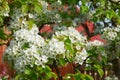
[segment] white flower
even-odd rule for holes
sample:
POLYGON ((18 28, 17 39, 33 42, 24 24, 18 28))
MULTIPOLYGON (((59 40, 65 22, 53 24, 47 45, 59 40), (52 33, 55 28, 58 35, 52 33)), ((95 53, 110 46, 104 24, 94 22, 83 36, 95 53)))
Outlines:
POLYGON ((113 28, 112 28, 107 27, 103 29, 103 32, 102 37, 108 41, 112 41, 120 38, 117 37, 119 37, 118 35, 120 32, 120 28, 119 27, 113 28))
POLYGON ((4 13, 4 16, 9 16, 8 12, 9 14, 9 11, 6 11, 6 13, 4 13))
POLYGON ((75 58, 75 63, 80 63, 78 64, 82 65, 84 61, 88 56, 87 52, 85 48, 83 48, 81 52, 77 52, 75 58))
POLYGON ((119 80, 117 76, 113 75, 109 75, 111 76, 108 76, 104 79, 107 80, 119 80))
POLYGON ((117 33, 115 32, 108 32, 108 37, 106 36, 109 40, 115 40, 116 36, 117 38, 117 33))
POLYGON ((113 29, 117 32, 120 32, 120 27, 115 27, 115 29, 113 29))
POLYGON ((43 50, 42 48, 42 53, 45 54, 51 58, 56 58, 57 55, 64 54, 65 52, 65 47, 64 42, 57 40, 59 39, 53 38, 52 38, 46 46, 44 46, 43 50))
POLYGON ((37 66, 42 65, 43 67, 43 63, 47 63, 48 61, 48 57, 44 55, 40 56, 39 55, 39 59, 35 61, 35 63, 37 66))
POLYGON ((38 35, 39 31, 37 25, 36 27, 35 23, 30 31, 31 34, 38 35))
POLYGON ((56 1, 61 5, 62 4, 61 0, 56 1))
POLYGON ((76 48, 77 50, 81 50, 82 47, 80 45, 76 45, 76 48))
POLYGON ((65 37, 63 38, 69 37, 72 43, 79 43, 83 45, 85 45, 86 41, 87 43, 87 38, 78 32, 75 28, 71 27, 70 26, 67 30, 55 32, 55 36, 60 38, 61 37, 65 37))
POLYGON ((48 5, 48 3, 44 1, 40 0, 38 1, 41 2, 42 5, 44 9, 46 9, 48 5))
POLYGON ((29 18, 33 18, 34 16, 34 15, 30 13, 28 14, 29 18))
POLYGON ((104 43, 98 40, 93 40, 95 41, 91 41, 86 44, 87 49, 89 50, 95 47, 99 47, 104 45, 104 43))
POLYGON ((28 65, 32 67, 34 67, 34 65, 44 66, 44 64, 48 61, 47 58, 49 57, 42 55, 41 54, 41 49, 43 45, 44 47, 45 42, 43 38, 39 35, 37 34, 38 30, 38 29, 35 25, 31 30, 23 29, 24 28, 17 30, 14 34, 14 38, 11 40, 10 45, 6 50, 4 56, 5 59, 6 57, 9 61, 13 61, 14 65, 15 65, 14 68, 18 73, 24 72, 27 66, 28 65))

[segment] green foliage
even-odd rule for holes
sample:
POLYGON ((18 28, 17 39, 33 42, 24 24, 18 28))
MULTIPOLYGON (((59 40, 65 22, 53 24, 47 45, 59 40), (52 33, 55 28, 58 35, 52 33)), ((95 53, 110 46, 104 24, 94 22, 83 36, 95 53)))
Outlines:
POLYGON ((70 39, 68 37, 64 42, 67 50, 69 50, 72 55, 74 52, 73 46, 70 39))
POLYGON ((96 69, 101 77, 105 74, 104 73, 100 65, 94 65, 94 69, 96 69))
POLYGON ((81 73, 76 73, 74 77, 75 77, 75 80, 79 80, 81 77, 82 76, 81 73))
POLYGON ((27 5, 22 5, 22 11, 23 13, 27 13, 29 9, 29 6, 27 5))
POLYGON ((30 20, 26 23, 28 23, 28 28, 29 30, 33 27, 34 23, 34 21, 32 20, 30 20))
POLYGON ((82 73, 78 71, 77 73, 73 74, 67 74, 66 77, 65 75, 63 79, 66 80, 73 80, 71 79, 78 80, 94 80, 92 76, 85 74, 82 73))
POLYGON ((2 31, 4 30, 0 30, 0 39, 5 40, 7 39, 7 35, 2 31))
POLYGON ((92 76, 85 74, 83 74, 79 72, 75 74, 74 77, 75 80, 94 80, 92 76))
POLYGON ((73 47, 73 46, 70 39, 69 38, 69 37, 64 41, 65 47, 70 53, 68 53, 67 52, 66 57, 69 62, 72 62, 74 55, 75 57, 75 53, 73 47))
POLYGON ((58 59, 61 66, 65 66, 65 65, 67 62, 65 59, 61 58, 58 59))
POLYGON ((55 73, 50 70, 52 69, 48 66, 43 66, 45 67, 38 66, 40 67, 36 67, 36 70, 34 67, 34 72, 32 68, 29 68, 25 70, 25 73, 17 74, 15 78, 15 80, 23 79, 24 80, 38 80, 39 79, 44 80, 48 80, 52 78, 56 79, 57 77, 55 73))
POLYGON ((24 43, 26 44, 23 44, 22 48, 25 49, 29 48, 29 43, 24 43))
POLYGON ((39 4, 35 4, 34 7, 35 7, 34 10, 38 13, 40 13, 42 8, 43 7, 39 4))
POLYGON ((9 15, 8 12, 9 14, 9 9, 10 9, 8 4, 7 1, 3 0, 0 0, 0 28, 2 26, 4 22, 4 18, 9 15))

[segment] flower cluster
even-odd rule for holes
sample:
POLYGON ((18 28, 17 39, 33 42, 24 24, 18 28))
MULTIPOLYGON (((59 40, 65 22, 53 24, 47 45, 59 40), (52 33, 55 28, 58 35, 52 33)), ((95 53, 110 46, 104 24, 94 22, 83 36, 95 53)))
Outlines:
POLYGON ((83 48, 82 51, 76 53, 75 59, 75 63, 80 63, 78 64, 82 65, 84 61, 85 61, 88 56, 88 54, 85 48, 83 48))
POLYGON ((65 53, 65 46, 63 41, 59 41, 58 39, 54 38, 52 38, 49 42, 49 43, 45 45, 41 51, 42 51, 42 54, 46 54, 49 58, 56 59, 57 56, 65 53))
POLYGON ((44 47, 45 42, 43 38, 42 37, 38 35, 38 28, 36 26, 32 26, 34 27, 30 30, 24 29, 17 30, 14 34, 14 38, 11 40, 10 45, 6 50, 4 56, 5 59, 8 59, 8 61, 13 61, 14 65, 14 69, 18 72, 24 72, 27 66, 33 67, 34 65, 38 66, 42 65, 40 66, 44 66, 44 63, 48 62, 47 61, 47 56, 43 55, 41 55, 41 51, 40 50, 43 45, 44 47))
POLYGON ((44 66, 48 61, 48 59, 53 59, 55 60, 59 58, 59 57, 65 59, 66 57, 69 58, 70 57, 71 58, 73 59, 72 62, 78 63, 82 65, 82 64, 87 57, 88 55, 86 49, 87 38, 78 32, 75 28, 71 27, 63 31, 55 32, 54 37, 53 35, 52 39, 44 41, 44 39, 37 33, 39 32, 37 27, 34 23, 34 25, 31 30, 26 29, 22 28, 16 31, 13 36, 15 37, 11 40, 10 45, 6 50, 5 53, 4 58, 8 60, 9 61, 13 61, 14 65, 14 69, 18 72, 24 72, 27 67, 27 66, 34 67, 34 65, 39 66, 44 66), (70 56, 68 57, 68 54, 70 56), (73 50, 72 52, 70 51, 73 50), (68 48, 69 47, 71 48, 68 48))
POLYGON ((58 1, 51 4, 51 6, 49 6, 49 5, 46 1, 40 0, 37 1, 41 4, 42 9, 41 7, 41 13, 36 13, 34 10, 28 13, 25 13, 21 10, 23 9, 15 8, 17 7, 13 8, 13 12, 11 16, 11 18, 9 24, 10 24, 8 28, 11 30, 18 30, 22 28, 28 29, 31 28, 31 24, 35 22, 37 25, 39 25, 49 23, 60 23, 61 21, 61 17, 59 13, 58 15, 58 11, 56 9, 54 10, 48 9, 48 7, 53 7, 60 6, 60 3, 58 1), (32 22, 33 20, 34 22, 32 22))
POLYGON ((64 42, 66 54, 62 55, 64 56, 62 57, 70 55, 68 56, 73 58, 73 62, 77 63, 82 64, 84 61, 88 56, 86 49, 87 38, 78 32, 75 28, 71 27, 70 26, 67 30, 55 32, 55 35, 53 37, 58 39, 59 41, 63 41, 64 42), (69 51, 68 45, 69 46, 71 46, 69 51), (71 54, 72 53, 74 54, 71 54))
POLYGON ((99 47, 104 45, 104 43, 98 40, 93 40, 95 41, 91 41, 86 44, 87 46, 87 50, 90 50, 94 48, 99 47))
POLYGON ((112 28, 108 27, 104 28, 103 31, 102 37, 106 40, 108 41, 119 40, 120 39, 119 34, 120 36, 120 26, 112 28))
POLYGON ((117 76, 113 75, 109 75, 111 76, 108 76, 104 79, 107 80, 119 80, 117 76))
POLYGON ((115 59, 116 57, 117 59, 120 51, 119 46, 120 48, 120 26, 116 26, 118 27, 111 27, 113 28, 107 27, 105 29, 104 27, 102 36, 107 42, 106 48, 105 48, 108 55, 109 55, 108 59, 111 60, 115 59))
POLYGON ((0 5, 1 3, 0 8, 0 16, 9 16, 9 12, 10 10, 8 4, 8 2, 3 0, 0 0, 0 5))
POLYGON ((86 45, 87 47, 86 48, 89 53, 89 55, 96 54, 97 55, 101 55, 101 57, 106 57, 107 55, 104 49, 104 43, 103 42, 98 40, 93 40, 95 41, 89 41, 86 45))
POLYGON ((71 43, 75 44, 76 43, 80 43, 78 44, 85 45, 87 41, 87 40, 86 36, 84 36, 78 32, 75 28, 71 27, 70 26, 67 30, 61 31, 57 31, 55 34, 56 37, 60 39, 64 39, 63 40, 67 38, 68 36, 70 38, 71 42, 71 43))
POLYGON ((11 16, 11 19, 9 23, 10 24, 8 28, 10 29, 8 30, 18 30, 22 28, 23 28, 27 29, 28 27, 27 19, 24 17, 28 14, 22 14, 22 11, 20 9, 14 8, 14 12, 13 10, 14 15, 11 16))

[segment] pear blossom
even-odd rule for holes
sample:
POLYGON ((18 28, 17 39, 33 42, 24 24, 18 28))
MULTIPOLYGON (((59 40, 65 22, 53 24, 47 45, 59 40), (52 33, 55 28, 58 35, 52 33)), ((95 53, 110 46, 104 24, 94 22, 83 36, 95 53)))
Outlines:
POLYGON ((65 47, 64 42, 57 40, 59 39, 53 38, 49 41, 49 43, 44 46, 42 50, 42 54, 44 54, 51 58, 54 58, 55 59, 57 55, 60 55, 65 53, 65 47))
POLYGON ((20 29, 15 32, 13 36, 14 37, 11 41, 9 46, 8 47, 5 51, 4 55, 4 59, 7 59, 9 61, 13 61, 14 65, 14 69, 18 72, 24 72, 27 67, 27 65, 31 66, 32 67, 36 66, 34 65, 39 66, 44 66, 45 62, 46 64, 48 60, 47 61, 48 57, 46 55, 42 55, 41 53, 41 49, 43 45, 44 47, 45 42, 43 38, 39 35, 36 33, 38 33, 38 29, 37 26, 35 26, 30 30, 24 29, 20 29))
POLYGON ((75 63, 80 63, 78 64, 82 65, 84 61, 88 56, 88 54, 85 48, 83 48, 81 52, 77 52, 75 58, 75 63))
POLYGON ((95 41, 91 41, 87 42, 86 47, 89 51, 90 50, 96 47, 99 47, 104 45, 104 43, 98 40, 93 40, 95 41))
POLYGON ((120 27, 119 26, 114 28, 107 27, 102 30, 103 32, 102 37, 108 41, 110 41, 119 40, 120 38, 119 39, 120 31, 120 27))
POLYGON ((69 37, 72 43, 77 43, 78 42, 83 45, 86 45, 84 44, 88 41, 87 40, 86 36, 84 36, 78 32, 75 28, 71 27, 70 26, 67 30, 55 32, 55 36, 61 38, 59 37, 63 36, 63 38, 69 37))

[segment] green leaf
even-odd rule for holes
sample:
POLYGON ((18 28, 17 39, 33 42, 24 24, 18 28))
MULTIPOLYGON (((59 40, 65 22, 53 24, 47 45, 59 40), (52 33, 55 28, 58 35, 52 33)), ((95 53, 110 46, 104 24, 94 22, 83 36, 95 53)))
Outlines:
POLYGON ((88 12, 89 8, 87 6, 83 5, 82 4, 81 9, 82 13, 85 14, 88 12))
POLYGON ((7 39, 7 35, 2 31, 4 30, 0 30, 0 39, 5 40, 7 39))
POLYGON ((64 66, 66 63, 66 61, 62 58, 60 58, 59 61, 60 65, 64 66))
POLYGON ((19 73, 16 77, 15 75, 15 80, 19 80, 20 77, 22 77, 19 73))
POLYGON ((101 77, 105 74, 104 73, 102 69, 98 69, 98 73, 99 73, 101 77))
MULTIPOLYGON (((32 73, 31 71, 32 75, 30 75, 31 79, 32 80, 38 80, 38 75, 37 77, 36 73, 32 73)), ((28 79, 30 79, 29 77, 28 79)))
POLYGON ((0 25, 3 25, 1 23, 3 23, 3 18, 1 16, 0 19, 0 25))
POLYGON ((53 71, 52 73, 52 77, 56 80, 57 80, 58 77, 57 76, 53 71))
POLYGON ((47 65, 44 69, 45 72, 48 73, 46 72, 51 72, 51 68, 48 66, 47 65))
POLYGON ((29 8, 28 5, 22 5, 22 11, 23 13, 27 13, 29 8))
POLYGON ((94 66, 98 72, 101 78, 104 74, 104 73, 100 65, 94 65, 94 66))
POLYGON ((117 21, 120 26, 120 20, 118 19, 117 21))
POLYGON ((76 4, 76 0, 67 0, 69 4, 76 4))
POLYGON ((41 13, 42 7, 42 5, 38 4, 33 5, 36 6, 34 8, 35 12, 40 13, 41 13))
POLYGON ((47 75, 48 79, 52 78, 53 72, 46 72, 46 77, 47 75))
POLYGON ((110 19, 113 17, 116 17, 116 13, 111 9, 112 10, 107 10, 106 17, 110 19))
POLYGON ((42 71, 42 67, 41 66, 37 66, 37 71, 42 71))
POLYGON ((73 46, 70 39, 68 37, 64 42, 66 49, 70 51, 71 54, 75 53, 74 52, 73 46))
POLYGON ((79 72, 74 75, 75 80, 80 80, 81 78, 81 73, 79 72))
POLYGON ((106 15, 108 19, 110 19, 114 16, 110 13, 107 13, 106 15))
POLYGON ((30 48, 29 47, 29 43, 27 42, 28 43, 24 43, 22 47, 24 49, 30 48))
POLYGON ((101 0, 101 6, 105 6, 105 0, 101 0))
POLYGON ((22 3, 26 3, 28 1, 26 0, 18 0, 22 3))
POLYGON ((49 66, 45 66, 45 68, 43 68, 43 71, 46 75, 45 79, 47 79, 47 80, 53 77, 56 78, 56 75, 54 74, 49 66))
POLYGON ((92 76, 88 75, 86 75, 85 78, 87 80, 94 80, 92 76))
POLYGON ((26 69, 25 72, 25 74, 30 75, 31 74, 31 70, 30 69, 26 69))
POLYGON ((28 29, 30 30, 33 26, 34 24, 32 20, 30 20, 26 23, 28 23, 28 29))

